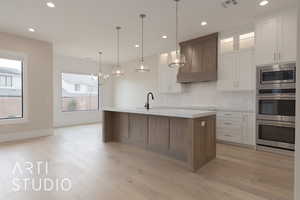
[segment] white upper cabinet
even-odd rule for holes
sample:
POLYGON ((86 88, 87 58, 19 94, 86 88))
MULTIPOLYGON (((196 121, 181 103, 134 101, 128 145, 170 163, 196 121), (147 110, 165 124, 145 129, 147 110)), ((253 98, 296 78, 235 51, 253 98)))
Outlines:
POLYGON ((256 65, 261 65, 278 63, 296 61, 296 57, 297 23, 297 11, 294 9, 289 9, 278 13, 275 15, 264 18, 257 20, 256 25, 256 49, 255 53, 256 65))
POLYGON ((238 41, 239 41, 238 45, 238 49, 241 50, 250 49, 254 48, 255 44, 255 32, 251 32, 247 33, 241 34, 238 36, 238 41))
POLYGON ((254 53, 254 49, 245 49, 247 50, 242 50, 230 53, 226 53, 221 55, 221 62, 219 67, 218 90, 223 91, 250 91, 255 89, 255 83, 254 85, 255 76, 254 53))
POLYGON ((256 39, 255 54, 256 64, 258 65, 274 63, 276 58, 276 53, 278 48, 277 45, 277 18, 268 18, 257 23, 256 26, 256 39))
POLYGON ((182 85, 179 83, 177 83, 177 72, 179 72, 175 69, 168 67, 168 61, 169 53, 162 53, 164 54, 160 54, 158 58, 158 87, 159 93, 165 94, 180 93, 182 92, 182 85))
POLYGON ((221 51, 222 55, 224 53, 233 52, 234 50, 234 37, 229 37, 227 38, 221 39, 220 42, 221 51))
POLYGON ((220 91, 251 91, 255 90, 255 64, 254 59, 255 37, 254 26, 248 26, 246 27, 241 27, 241 29, 229 32, 222 33, 219 43, 220 47, 219 54, 219 61, 218 76, 217 89, 220 91))
POLYGON ((281 40, 279 40, 279 58, 280 62, 285 62, 296 61, 297 49, 296 40, 297 42, 297 14, 296 10, 292 9, 294 10, 287 10, 282 12, 280 21, 281 19, 280 36, 281 40))
POLYGON ((224 91, 229 90, 233 90, 234 88, 234 80, 236 80, 236 53, 226 53, 221 55, 221 62, 219 66, 218 73, 218 90, 222 90, 224 91))
POLYGON ((242 50, 244 51, 240 51, 237 56, 237 70, 238 78, 237 76, 238 85, 238 89, 241 90, 245 91, 248 90, 255 90, 255 72, 254 55, 254 51, 252 50, 242 50))
POLYGON ((255 77, 254 49, 255 41, 255 32, 253 31, 253 27, 246 27, 246 29, 235 31, 230 33, 226 33, 221 37, 220 42, 219 63, 217 88, 221 91, 251 91, 255 90, 255 83, 254 85, 255 77))

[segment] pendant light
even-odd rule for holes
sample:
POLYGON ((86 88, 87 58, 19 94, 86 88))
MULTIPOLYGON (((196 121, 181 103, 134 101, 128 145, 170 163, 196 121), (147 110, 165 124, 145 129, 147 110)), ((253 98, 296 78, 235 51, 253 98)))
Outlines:
POLYGON ((168 66, 171 68, 177 68, 181 67, 185 65, 185 56, 180 54, 178 46, 179 46, 178 41, 178 4, 180 0, 174 0, 176 4, 176 48, 175 55, 174 55, 171 53, 169 57, 170 57, 168 66))
POLYGON ((150 70, 149 68, 145 66, 144 61, 144 18, 147 16, 144 14, 140 14, 141 24, 141 57, 140 59, 138 68, 136 68, 136 71, 139 72, 149 72, 150 70))
POLYGON ((119 49, 120 49, 119 45, 120 47, 119 42, 119 33, 121 29, 122 28, 118 26, 116 27, 117 33, 117 62, 115 66, 114 66, 112 71, 112 75, 116 77, 120 77, 120 76, 124 75, 124 71, 122 69, 120 65, 119 56, 119 49))
POLYGON ((101 85, 105 84, 104 83, 110 76, 109 74, 105 74, 103 71, 102 64, 102 54, 104 53, 100 52, 99 53, 99 61, 98 59, 99 67, 99 71, 98 76, 99 84, 101 85))

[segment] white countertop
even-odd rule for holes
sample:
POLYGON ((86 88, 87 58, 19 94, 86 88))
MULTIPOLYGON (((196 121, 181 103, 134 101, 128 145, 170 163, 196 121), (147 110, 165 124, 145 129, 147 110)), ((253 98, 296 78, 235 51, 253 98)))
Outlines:
POLYGON ((218 111, 225 112, 237 112, 250 113, 254 113, 255 111, 253 107, 253 109, 247 108, 249 109, 245 108, 227 107, 222 106, 210 105, 201 105, 199 106, 189 106, 171 107, 167 107, 163 106, 159 107, 154 107, 157 108, 177 109, 190 110, 213 111, 215 111, 220 112, 218 111))
POLYGON ((148 115, 167 116, 171 117, 190 118, 196 118, 205 117, 209 116, 216 115, 216 113, 215 111, 211 111, 186 109, 181 109, 161 108, 152 108, 148 110, 144 108, 131 108, 113 107, 105 107, 104 106, 103 111, 122 112, 127 113, 144 114, 148 115))

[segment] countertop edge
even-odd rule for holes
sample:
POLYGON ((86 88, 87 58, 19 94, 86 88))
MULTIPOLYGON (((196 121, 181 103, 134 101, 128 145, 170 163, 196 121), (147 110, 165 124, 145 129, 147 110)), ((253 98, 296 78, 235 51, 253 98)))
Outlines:
POLYGON ((146 110, 138 110, 126 108, 103 108, 103 111, 114 112, 123 112, 127 113, 140 114, 156 116, 174 117, 183 118, 187 118, 192 119, 204 117, 213 116, 217 114, 217 112, 215 111, 199 111, 202 113, 196 114, 186 114, 170 113, 166 113, 156 112, 152 110, 150 110, 150 112, 146 110))

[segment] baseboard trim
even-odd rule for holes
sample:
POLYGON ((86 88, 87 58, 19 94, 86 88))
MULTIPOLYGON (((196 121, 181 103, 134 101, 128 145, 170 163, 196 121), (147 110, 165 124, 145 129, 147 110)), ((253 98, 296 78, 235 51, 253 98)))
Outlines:
POLYGON ((41 137, 48 136, 50 136, 54 134, 54 129, 50 128, 52 129, 43 129, 28 131, 12 133, 0 134, 0 143, 16 141, 24 140, 29 139, 41 137))
POLYGON ((274 153, 287 156, 292 157, 296 156, 295 155, 295 152, 294 151, 282 150, 284 149, 279 149, 268 147, 257 145, 256 148, 257 151, 262 151, 267 152, 274 153))
POLYGON ((256 148, 256 146, 255 145, 251 145, 238 143, 225 141, 223 140, 218 140, 217 138, 217 143, 229 145, 233 145, 234 146, 246 148, 255 150, 256 148))
POLYGON ((57 125, 58 124, 54 125, 54 128, 64 128, 71 127, 82 126, 87 125, 100 124, 103 122, 101 121, 98 121, 94 122, 89 122, 77 123, 71 124, 57 125))

